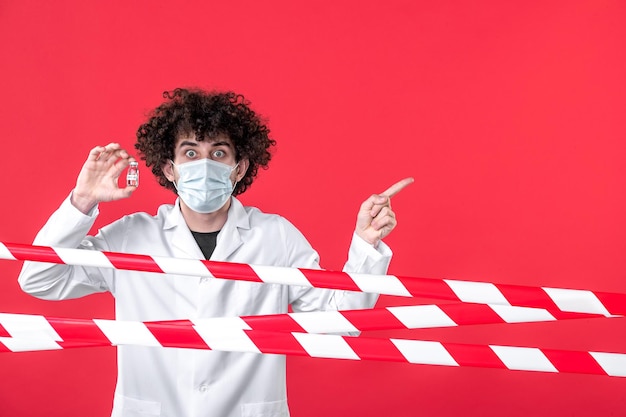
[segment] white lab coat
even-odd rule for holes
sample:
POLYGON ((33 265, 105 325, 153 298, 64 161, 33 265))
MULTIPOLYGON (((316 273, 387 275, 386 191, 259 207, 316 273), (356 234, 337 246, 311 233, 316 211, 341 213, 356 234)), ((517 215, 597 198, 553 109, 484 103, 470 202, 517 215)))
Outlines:
MULTIPOLYGON (((290 303, 295 311, 372 308, 377 296, 368 294, 187 276, 179 276, 32 262, 25 262, 18 279, 23 291, 40 298, 56 300, 80 297, 91 293, 109 291, 114 295, 117 320, 150 321, 286 313, 290 303)), ((118 375, 112 417, 164 416, 169 417, 253 417, 287 417, 285 357, 281 355, 267 355, 152 347, 118 346, 118 375)), ((34 244, 181 258, 204 259, 181 214, 178 204, 161 206, 156 216, 140 213, 129 215, 101 229, 96 236, 86 236, 98 213, 97 207, 87 216, 72 206, 68 197, 37 235, 34 244)), ((227 221, 217 238, 217 244, 211 260, 264 265, 309 268, 319 268, 318 255, 298 230, 281 216, 263 213, 254 207, 245 207, 233 197, 227 221)), ((386 273, 392 253, 383 242, 375 249, 354 235, 344 271, 380 274, 386 273)))

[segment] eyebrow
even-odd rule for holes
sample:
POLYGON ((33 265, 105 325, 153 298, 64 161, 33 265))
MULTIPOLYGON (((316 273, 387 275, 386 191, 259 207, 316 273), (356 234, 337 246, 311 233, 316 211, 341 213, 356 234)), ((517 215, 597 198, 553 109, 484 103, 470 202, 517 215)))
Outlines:
MULTIPOLYGON (((176 147, 180 149, 185 146, 199 146, 199 143, 195 141, 183 141, 176 147)), ((224 141, 213 141, 215 142, 211 142, 213 146, 226 146, 232 149, 232 145, 228 142, 224 141)))
POLYGON ((229 142, 223 141, 215 141, 211 143, 213 144, 211 145, 216 146, 226 146, 230 148, 232 148, 232 146, 229 142))
POLYGON ((197 142, 189 141, 182 141, 182 142, 178 144, 178 148, 180 148, 184 146, 198 146, 198 144, 197 142))

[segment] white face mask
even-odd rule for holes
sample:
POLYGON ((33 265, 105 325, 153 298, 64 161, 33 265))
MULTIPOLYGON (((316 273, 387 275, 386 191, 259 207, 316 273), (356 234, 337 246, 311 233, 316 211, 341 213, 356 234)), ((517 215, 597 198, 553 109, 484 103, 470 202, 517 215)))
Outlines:
POLYGON ((172 165, 178 170, 179 176, 178 182, 173 182, 176 188, 179 196, 189 208, 199 213, 211 213, 216 211, 223 207, 230 197, 234 189, 234 185, 230 178, 232 171, 237 168, 238 164, 233 167, 228 165, 205 158, 201 160, 189 162, 177 165, 171 161, 172 165))

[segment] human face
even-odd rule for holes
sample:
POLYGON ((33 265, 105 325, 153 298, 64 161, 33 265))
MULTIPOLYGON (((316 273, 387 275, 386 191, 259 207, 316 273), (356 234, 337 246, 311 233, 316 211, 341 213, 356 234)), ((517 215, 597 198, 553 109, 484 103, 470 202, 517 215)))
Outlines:
MULTIPOLYGON (((179 136, 176 142, 174 150, 174 164, 178 165, 207 158, 233 167, 237 164, 234 146, 228 135, 221 134, 212 139, 206 139, 202 141, 198 141, 194 134, 179 136)), ((248 161, 244 159, 240 161, 236 168, 231 175, 231 179, 233 183, 241 180, 245 174, 248 166, 248 161)), ((178 172, 172 168, 172 164, 168 163, 163 167, 163 171, 168 180, 175 182, 178 180, 178 172)))
POLYGON ((213 139, 209 139, 201 141, 197 141, 194 134, 179 137, 176 142, 174 152, 174 164, 179 165, 186 162, 190 162, 206 158, 232 166, 236 165, 236 157, 233 143, 228 136, 222 134, 213 139))

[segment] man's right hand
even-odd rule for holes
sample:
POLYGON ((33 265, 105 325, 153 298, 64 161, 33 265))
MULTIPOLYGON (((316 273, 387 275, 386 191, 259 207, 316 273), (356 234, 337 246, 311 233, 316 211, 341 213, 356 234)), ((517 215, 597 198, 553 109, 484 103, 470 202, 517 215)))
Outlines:
POLYGON ((132 160, 136 160, 116 143, 111 143, 105 146, 98 146, 92 149, 78 176, 76 186, 73 191, 71 201, 74 206, 83 213, 87 215, 98 203, 128 198, 136 190, 137 186, 127 186, 121 189, 118 184, 118 178, 132 160))

